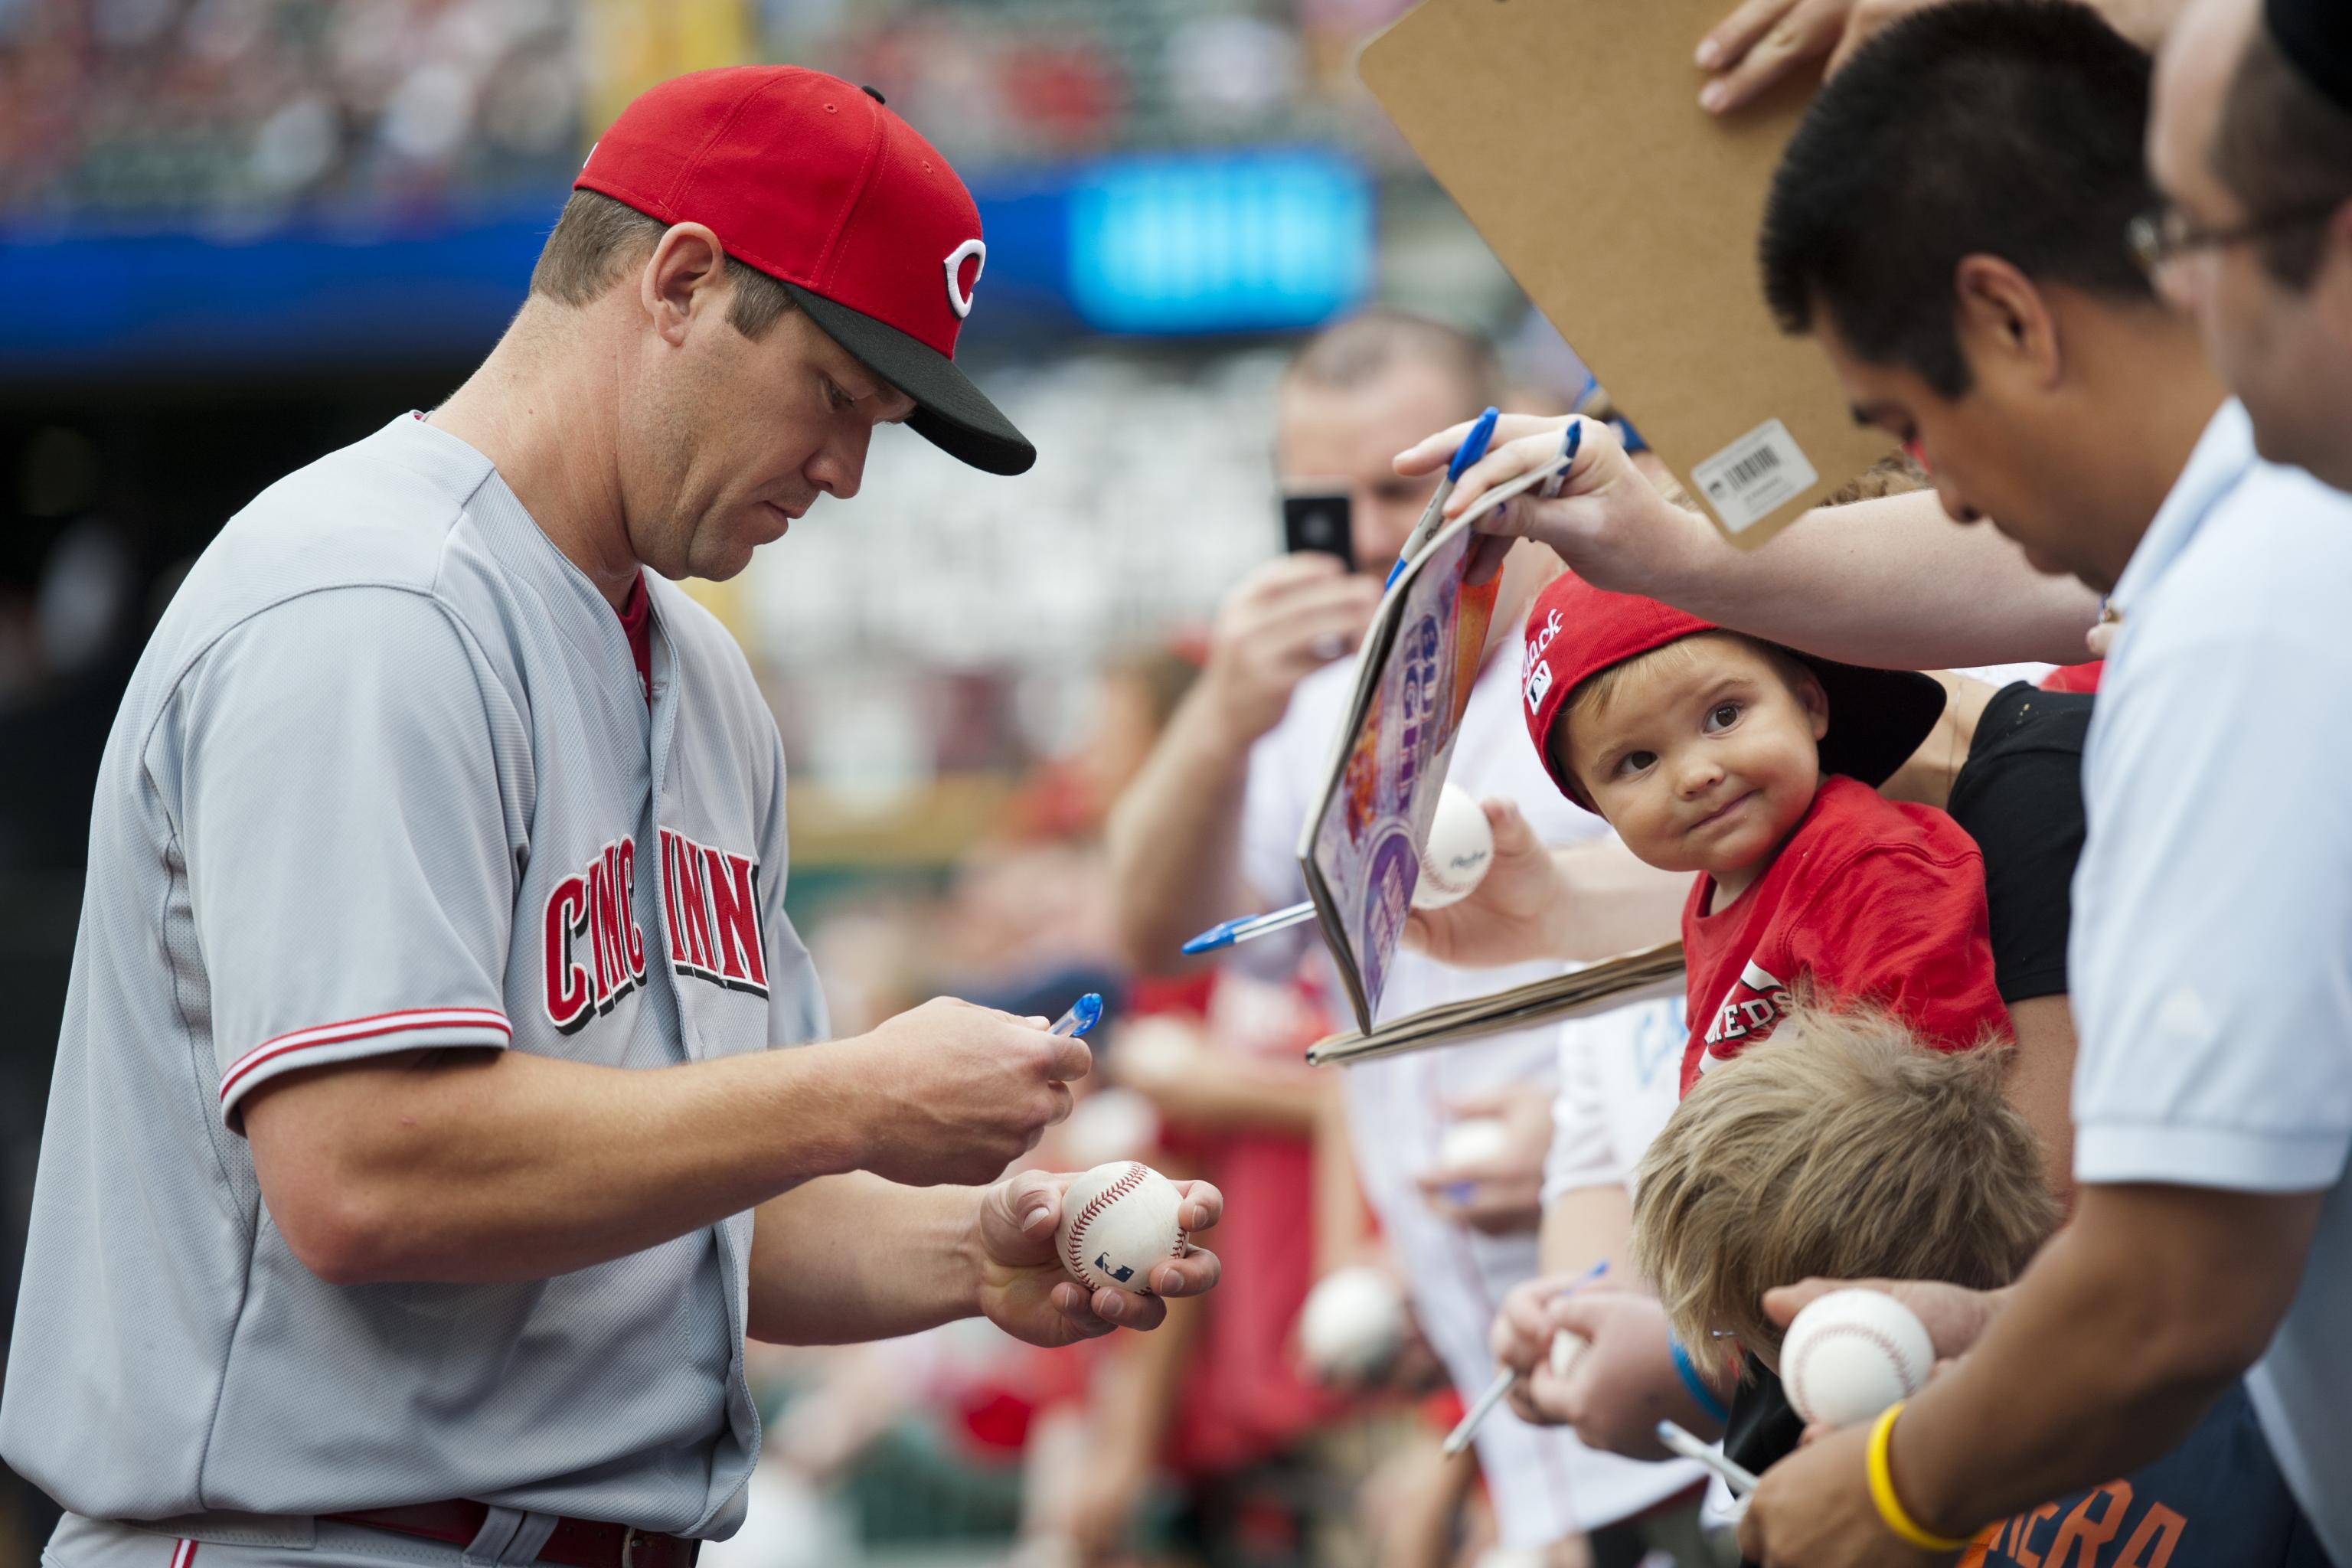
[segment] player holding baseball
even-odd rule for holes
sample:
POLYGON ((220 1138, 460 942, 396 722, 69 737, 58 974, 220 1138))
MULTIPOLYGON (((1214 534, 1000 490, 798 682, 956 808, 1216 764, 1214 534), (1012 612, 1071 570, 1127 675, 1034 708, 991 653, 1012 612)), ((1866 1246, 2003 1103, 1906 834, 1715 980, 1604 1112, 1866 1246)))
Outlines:
MULTIPOLYGON (((1161 1321, 1157 1296, 1082 1289, 1054 1259, 1063 1176, 996 1177, 1066 1110, 1088 1051, 1033 1021, 938 1000, 856 1039, 821 1043, 824 1015, 808 955, 785 916, 784 763, 775 728, 738 647, 669 578, 730 576, 822 496, 854 496, 874 426, 898 420, 983 470, 1020 473, 1033 450, 950 358, 986 258, 974 204, 944 159, 873 96, 808 70, 753 67, 680 77, 637 100, 592 152, 514 323, 482 368, 437 411, 408 416, 277 483, 231 522, 193 571, 147 647, 111 734, 94 807, 89 883, 0 1421, 0 1451, 69 1510, 44 1561, 59 1568, 495 1563, 673 1568, 740 1522, 760 1426, 742 1373, 746 1336, 808 1342, 896 1335, 975 1312, 1046 1345, 1161 1321)), ((1216 1260, 1192 1253, 1147 1271, 1158 1298, 1209 1289, 1216 1260)), ((1201 1184, 1182 1191, 1181 1224, 1213 1224, 1222 1199, 1201 1184)))

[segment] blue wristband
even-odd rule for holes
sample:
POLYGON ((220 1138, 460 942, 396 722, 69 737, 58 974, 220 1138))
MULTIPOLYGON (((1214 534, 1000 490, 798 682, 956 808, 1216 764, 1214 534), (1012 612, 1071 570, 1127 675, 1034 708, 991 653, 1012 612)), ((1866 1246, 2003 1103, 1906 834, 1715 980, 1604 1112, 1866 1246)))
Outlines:
POLYGON ((1711 1390, 1698 1373, 1686 1350, 1678 1340, 1670 1339, 1671 1354, 1677 1374, 1702 1411, 1719 1423, 1728 1422, 1728 1411, 1722 1400, 1711 1390))

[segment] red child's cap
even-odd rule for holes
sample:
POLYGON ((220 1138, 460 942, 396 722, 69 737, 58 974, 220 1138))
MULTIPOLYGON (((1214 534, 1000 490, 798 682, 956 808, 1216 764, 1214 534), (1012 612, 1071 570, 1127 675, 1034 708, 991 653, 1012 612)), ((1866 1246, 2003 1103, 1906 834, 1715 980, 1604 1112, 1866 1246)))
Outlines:
MULTIPOLYGON (((1522 673, 1523 705, 1531 740, 1547 772, 1567 796, 1591 810, 1593 803, 1579 784, 1556 763, 1547 740, 1570 697, 1582 682, 1603 670, 1693 635, 1720 627, 1652 599, 1601 590, 1565 572, 1542 590, 1527 619, 1522 673)), ((1943 710, 1946 693, 1940 685, 1924 673, 1851 666, 1789 649, 1820 679, 1829 701, 1830 727, 1820 746, 1821 767, 1876 787, 1895 773, 1928 736, 1943 710)))
POLYGON ((1034 461, 1034 447, 953 363, 952 354, 987 258, 976 204, 947 161, 877 96, 837 78, 791 66, 746 66, 691 72, 656 86, 630 103, 591 151, 574 187, 600 193, 665 223, 700 222, 715 233, 730 256, 782 281, 819 327, 864 365, 918 403, 908 426, 961 461, 994 473, 1023 473, 1034 461))

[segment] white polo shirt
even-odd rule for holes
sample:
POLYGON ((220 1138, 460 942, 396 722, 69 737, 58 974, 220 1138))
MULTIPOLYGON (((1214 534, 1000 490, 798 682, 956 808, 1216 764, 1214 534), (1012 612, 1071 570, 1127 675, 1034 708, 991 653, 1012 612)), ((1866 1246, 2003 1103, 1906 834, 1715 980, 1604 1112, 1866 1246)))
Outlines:
POLYGON ((2112 597, 2122 616, 2090 731, 2084 771, 2089 833, 2075 880, 2068 970, 2081 1040, 2074 1089, 2076 1179, 2085 1184, 2161 1183, 2251 1192, 2328 1194, 2296 1299, 2247 1384, 2284 1474, 2336 1562, 2352 1557, 2352 1197, 2344 1180, 2352 1135, 2352 642, 2344 626, 2344 595, 2352 586, 2352 500, 2296 470, 2260 462, 2244 410, 2233 401, 2215 415, 2112 597))

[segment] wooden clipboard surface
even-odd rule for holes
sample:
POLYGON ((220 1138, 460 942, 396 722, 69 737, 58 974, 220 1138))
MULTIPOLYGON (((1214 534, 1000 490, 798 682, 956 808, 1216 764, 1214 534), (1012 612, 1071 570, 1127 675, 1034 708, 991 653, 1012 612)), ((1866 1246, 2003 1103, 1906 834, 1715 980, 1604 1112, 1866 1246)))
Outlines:
POLYGON ((1756 256, 1759 223, 1773 169, 1818 79, 1806 71, 1726 121, 1708 115, 1696 103, 1703 79, 1690 59, 1698 38, 1727 11, 1727 0, 1425 0, 1363 49, 1360 74, 1412 147, 1517 281, 1695 497, 1709 499, 1694 471, 1771 418, 1780 418, 1819 477, 1743 528, 1720 527, 1739 545, 1751 548, 1893 449, 1885 434, 1858 428, 1827 361, 1814 342, 1783 335, 1764 303, 1756 256))

